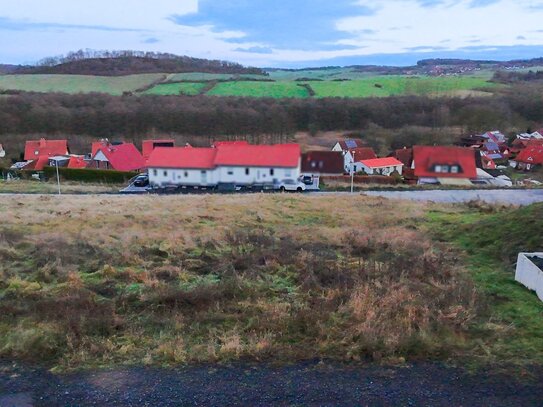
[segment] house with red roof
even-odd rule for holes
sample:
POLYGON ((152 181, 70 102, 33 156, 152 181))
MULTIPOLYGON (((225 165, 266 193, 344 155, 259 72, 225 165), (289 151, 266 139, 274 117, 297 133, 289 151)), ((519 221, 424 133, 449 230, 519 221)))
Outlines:
POLYGON ((68 143, 67 140, 46 140, 44 137, 39 140, 31 140, 26 142, 25 149, 24 160, 27 161, 33 160, 37 160, 41 157, 50 157, 68 155, 69 153, 68 143))
POLYGON ((249 185, 266 184, 272 184, 289 180, 297 181, 300 176, 301 152, 299 144, 265 145, 233 144, 227 143, 216 145, 211 148, 195 148, 191 147, 177 148, 158 148, 153 151, 147 163, 150 184, 155 187, 174 186, 215 186, 221 184, 249 185))
POLYGON ((145 162, 143 156, 135 146, 131 143, 111 143, 106 140, 102 140, 101 142, 93 143, 91 160, 88 166, 90 168, 121 171, 126 172, 138 171, 145 168, 145 162))
POLYGON ((413 158, 414 174, 418 179, 418 184, 440 184, 471 185, 470 179, 477 178, 477 172, 475 156, 473 149, 461 147, 425 146, 413 146, 413 158))
POLYGON ((342 175, 345 173, 344 162, 344 158, 341 152, 331 151, 310 151, 303 154, 302 153, 301 168, 302 173, 313 176, 327 176, 342 175))
POLYGON ((375 151, 370 147, 360 147, 358 148, 350 149, 344 152, 344 167, 346 173, 350 173, 354 168, 354 172, 360 172, 360 166, 359 162, 362 160, 368 160, 377 158, 375 151))
POLYGON ((342 140, 337 142, 332 149, 332 151, 345 153, 349 150, 359 148, 361 148, 365 146, 364 142, 360 139, 345 139, 347 140, 342 140))
POLYGON ((400 161, 393 157, 386 157, 384 158, 379 158, 366 160, 362 160, 359 162, 363 171, 368 175, 378 175, 389 176, 396 172, 402 176, 404 164, 400 161))
POLYGON ((535 167, 543 165, 543 141, 537 142, 533 141, 525 148, 518 154, 513 163, 514 167, 520 170, 531 171, 535 167))
POLYGON ((145 161, 148 160, 153 150, 160 147, 165 148, 170 148, 175 146, 175 140, 171 139, 163 139, 161 140, 144 140, 142 143, 142 154, 145 161))

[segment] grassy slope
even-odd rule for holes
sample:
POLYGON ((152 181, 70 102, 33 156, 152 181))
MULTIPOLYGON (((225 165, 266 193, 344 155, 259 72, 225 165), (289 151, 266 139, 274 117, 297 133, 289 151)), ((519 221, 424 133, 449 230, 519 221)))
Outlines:
POLYGON ((307 89, 301 87, 295 82, 257 82, 244 81, 240 82, 229 82, 219 83, 207 93, 207 95, 214 96, 236 96, 259 97, 288 98, 288 97, 305 98, 309 96, 307 89))
POLYGON ((228 80, 236 77, 243 78, 252 78, 256 79, 263 78, 267 78, 266 76, 253 74, 242 74, 238 75, 230 74, 218 74, 204 73, 194 72, 192 73, 183 73, 173 74, 168 77, 168 81, 207 81, 224 80, 228 80))
POLYGON ((505 361, 521 364, 530 363, 543 363, 543 304, 534 293, 514 281, 514 274, 516 257, 520 251, 543 251, 543 203, 524 208, 511 210, 503 210, 493 213, 492 208, 484 207, 482 212, 463 211, 435 211, 430 214, 432 231, 443 240, 450 241, 467 252, 467 262, 477 287, 485 296, 488 306, 484 316, 474 328, 480 338, 478 349, 474 350, 473 359, 490 359, 496 362, 505 361))
POLYGON ((114 95, 122 95, 123 92, 134 91, 149 85, 163 77, 165 74, 141 74, 135 75, 116 77, 107 77, 76 75, 0 75, 0 89, 7 90, 17 90, 31 92, 39 92, 88 93, 93 92, 108 93, 114 95))
POLYGON ((200 94, 202 90, 206 87, 206 83, 197 83, 183 82, 181 83, 171 83, 159 84, 144 92, 144 94, 151 95, 177 95, 181 94, 186 95, 196 95, 200 94))
POLYGON ((463 352, 468 326, 476 311, 470 282, 446 246, 434 244, 416 225, 424 220, 425 205, 356 197, 338 206, 335 198, 286 195, 253 195, 249 196, 107 197, 0 197, 0 223, 0 356, 46 362, 63 368, 128 363, 168 364, 228 360, 241 358, 289 360, 327 356, 338 360, 424 358, 443 358, 463 352))

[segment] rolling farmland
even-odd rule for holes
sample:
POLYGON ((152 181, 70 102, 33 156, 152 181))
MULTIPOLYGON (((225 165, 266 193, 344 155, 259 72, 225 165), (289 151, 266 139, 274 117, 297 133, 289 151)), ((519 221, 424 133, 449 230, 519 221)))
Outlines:
POLYGON ((142 94, 153 95, 196 95, 200 94, 202 90, 206 87, 206 83, 196 82, 181 82, 177 83, 169 83, 159 84, 144 92, 142 94))
POLYGON ((93 92, 106 93, 113 95, 121 95, 125 92, 133 92, 151 85, 166 78, 166 74, 142 74, 117 77, 108 77, 84 75, 43 75, 38 74, 34 75, 0 75, 0 90, 48 93, 57 92, 74 94, 75 93, 89 93, 93 92))
POLYGON ((465 96, 477 91, 491 92, 501 86, 490 82, 491 72, 484 72, 468 75, 433 77, 429 76, 381 75, 355 71, 351 68, 333 68, 324 70, 284 71, 276 70, 270 71, 269 76, 198 73, 146 74, 110 77, 83 75, 0 75, 0 93, 20 92, 103 93, 114 95, 121 95, 126 92, 138 93, 142 95, 194 95, 205 94, 211 96, 267 97, 276 98, 340 97, 355 98, 413 95, 446 96, 465 96))

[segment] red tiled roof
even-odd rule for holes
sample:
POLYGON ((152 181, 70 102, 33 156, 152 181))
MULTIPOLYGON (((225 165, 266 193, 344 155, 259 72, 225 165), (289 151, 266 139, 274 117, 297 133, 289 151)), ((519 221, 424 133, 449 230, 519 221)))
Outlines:
POLYGON ((32 169, 36 170, 37 171, 42 171, 45 167, 49 165, 49 157, 44 155, 43 155, 39 157, 38 158, 38 159, 34 161, 33 165, 30 167, 34 167, 32 169))
POLYGON ((244 145, 248 145, 250 144, 246 141, 242 141, 221 141, 215 142, 211 145, 216 148, 222 146, 237 146, 244 145))
POLYGON ((215 167, 214 163, 217 149, 211 148, 201 148, 183 147, 165 148, 159 147, 154 150, 147 161, 146 167, 151 168, 176 168, 199 169, 211 169, 215 167))
POLYGON ((333 174, 342 174, 345 172, 344 165, 344 159, 341 152, 327 151, 311 151, 302 155, 302 160, 301 167, 302 172, 310 173, 333 174))
POLYGON ((365 160, 360 160, 361 163, 366 166, 370 168, 379 168, 397 166, 404 166, 404 164, 400 161, 393 157, 386 157, 384 158, 380 158, 365 160))
POLYGON ((175 141, 172 139, 163 139, 161 140, 144 140, 142 143, 142 154, 145 160, 148 160, 153 150, 160 147, 162 148, 167 147, 165 148, 170 148, 175 146, 175 141))
POLYGON ((43 138, 39 140, 35 140, 27 141, 25 147, 25 151, 24 160, 35 160, 42 156, 49 157, 54 156, 65 155, 69 153, 67 140, 47 140, 43 138))
POLYGON ((351 156, 354 152, 354 158, 356 161, 373 159, 377 158, 377 156, 373 149, 369 147, 361 147, 359 148, 351 149, 347 150, 351 153, 351 156))
POLYGON ((77 169, 86 168, 88 164, 88 162, 84 160, 84 156, 71 156, 67 167, 73 169, 77 169))
POLYGON ((284 167, 288 168, 297 167, 300 162, 301 150, 299 144, 281 144, 279 145, 252 145, 238 146, 226 145, 217 147, 217 154, 215 158, 215 165, 219 166, 237 166, 260 167, 284 167))
POLYGON ((529 164, 538 165, 543 165, 543 143, 541 144, 530 144, 524 149, 520 152, 516 158, 516 161, 529 164))
POLYGON ((472 149, 468 148, 458 147, 419 146, 418 146, 413 147, 415 170, 416 177, 449 178, 475 178, 477 175, 475 156, 472 149), (448 173, 434 172, 435 165, 459 166, 460 170, 458 173, 448 173))
MULTIPOLYGON (((119 171, 134 171, 139 170, 145 167, 145 163, 143 157, 137 148, 131 143, 126 143, 118 145, 105 145, 101 143, 101 144, 96 150, 92 157, 94 161, 96 154, 101 151, 107 159, 112 169, 119 171)), ((97 143, 93 143, 93 151, 94 149, 94 145, 97 143)))

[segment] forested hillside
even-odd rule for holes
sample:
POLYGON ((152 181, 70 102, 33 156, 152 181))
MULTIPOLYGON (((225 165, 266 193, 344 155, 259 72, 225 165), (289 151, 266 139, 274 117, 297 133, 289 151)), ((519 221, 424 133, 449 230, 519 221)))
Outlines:
POLYGON ((81 50, 64 56, 47 58, 41 61, 35 66, 26 66, 17 68, 14 73, 29 74, 72 74, 106 76, 117 76, 144 73, 197 72, 235 74, 265 74, 260 68, 248 68, 236 63, 226 61, 201 59, 164 53, 129 51, 85 51, 81 50))

